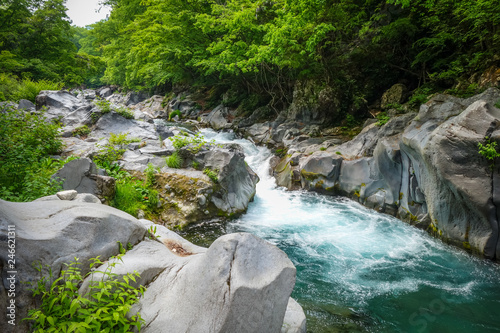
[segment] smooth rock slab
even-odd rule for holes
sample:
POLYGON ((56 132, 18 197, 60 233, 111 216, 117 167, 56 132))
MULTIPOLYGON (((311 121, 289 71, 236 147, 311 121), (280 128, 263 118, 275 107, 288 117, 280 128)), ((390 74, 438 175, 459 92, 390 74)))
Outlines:
POLYGON ((3 332, 26 332, 31 331, 17 318, 23 318, 27 316, 28 307, 33 303, 30 283, 40 280, 40 274, 32 265, 38 262, 44 267, 43 274, 48 277, 48 265, 56 278, 60 273, 64 264, 73 261, 75 257, 79 257, 79 262, 84 263, 81 267, 84 275, 88 270, 87 260, 99 256, 104 259, 119 253, 117 242, 136 244, 143 238, 147 228, 131 216, 114 208, 100 204, 81 203, 73 201, 56 200, 25 203, 13 203, 0 200, 0 271, 3 281, 0 285, 0 304, 7 304, 8 299, 7 292, 9 284, 6 279, 10 270, 6 236, 10 226, 15 226, 16 242, 15 267, 17 271, 16 290, 16 327, 7 324, 5 315, 0 316, 0 326, 3 332))
MULTIPOLYGON (((163 332, 167 327, 169 332, 208 332, 243 333, 280 332, 289 298, 295 282, 295 268, 284 252, 251 234, 239 233, 224 236, 215 241, 205 253, 186 256, 177 256, 176 260, 165 266, 163 270, 150 285, 133 312, 139 311, 146 322, 141 332, 163 332)), ((156 248, 156 254, 151 253, 150 261, 162 264, 164 256, 172 256, 172 251, 165 247, 163 251, 156 248), (158 260, 152 258, 156 255, 158 260)), ((123 258, 127 262, 128 252, 123 258)))

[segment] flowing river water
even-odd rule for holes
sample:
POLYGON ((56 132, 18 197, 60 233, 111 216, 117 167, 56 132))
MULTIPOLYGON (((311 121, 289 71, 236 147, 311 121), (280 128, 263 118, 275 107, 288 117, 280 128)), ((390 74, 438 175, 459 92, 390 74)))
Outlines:
POLYGON ((476 258, 458 249, 451 247, 392 217, 372 211, 351 200, 298 191, 292 192, 277 187, 273 178, 269 174, 269 161, 271 154, 267 148, 254 146, 249 140, 237 139, 230 133, 217 133, 210 130, 202 130, 206 138, 221 143, 238 143, 244 148, 248 165, 260 176, 254 201, 249 205, 248 212, 236 220, 223 224, 210 224, 192 229, 185 236, 195 243, 206 246, 223 233, 249 232, 269 241, 287 253, 297 269, 297 282, 292 296, 303 306, 308 322, 308 332, 318 333, 331 332, 432 332, 441 333, 500 332, 500 265, 476 258))

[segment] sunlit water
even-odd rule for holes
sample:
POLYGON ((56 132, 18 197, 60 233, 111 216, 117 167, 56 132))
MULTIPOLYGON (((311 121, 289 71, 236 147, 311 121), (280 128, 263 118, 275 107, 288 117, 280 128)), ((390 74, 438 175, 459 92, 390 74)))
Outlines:
POLYGON ((246 140, 235 140, 231 134, 220 134, 206 130, 203 135, 219 142, 237 142, 244 147, 248 163, 260 176, 256 197, 244 216, 223 226, 208 226, 197 230, 192 240, 206 245, 221 233, 226 233, 243 231, 252 233, 267 240, 286 252, 297 268, 297 282, 292 296, 304 307, 308 321, 308 332, 500 332, 500 265, 473 257, 460 250, 453 248, 394 218, 371 211, 352 201, 303 192, 292 192, 277 188, 273 178, 268 175, 270 151, 263 147, 257 147, 246 140))

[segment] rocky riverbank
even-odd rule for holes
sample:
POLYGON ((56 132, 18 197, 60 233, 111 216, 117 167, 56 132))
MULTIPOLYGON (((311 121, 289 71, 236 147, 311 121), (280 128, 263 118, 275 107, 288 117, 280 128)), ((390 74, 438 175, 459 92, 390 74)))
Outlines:
POLYGON ((479 95, 465 99, 444 95, 437 95, 421 107, 418 113, 408 113, 393 117, 386 124, 368 123, 357 137, 342 143, 342 138, 308 134, 289 123, 275 124, 269 123, 253 125, 244 132, 257 141, 283 147, 287 155, 275 163, 274 172, 278 184, 289 189, 305 189, 326 194, 347 196, 373 209, 396 216, 401 219, 426 230, 447 242, 492 259, 500 258, 498 192, 498 165, 480 154, 478 145, 499 140, 500 110, 497 103, 500 99, 500 90, 491 88, 479 95))

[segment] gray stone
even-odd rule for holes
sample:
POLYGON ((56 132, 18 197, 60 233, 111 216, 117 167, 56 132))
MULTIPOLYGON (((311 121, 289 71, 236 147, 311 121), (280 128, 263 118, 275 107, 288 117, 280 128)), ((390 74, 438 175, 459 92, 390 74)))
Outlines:
POLYGON ((203 154, 203 164, 213 170, 218 170, 218 182, 222 190, 218 192, 211 197, 211 201, 220 209, 230 215, 243 213, 247 209, 249 201, 253 200, 256 190, 256 184, 259 180, 258 176, 247 165, 244 160, 244 154, 238 151, 233 151, 229 149, 221 148, 214 148, 203 154))
POLYGON ((295 268, 283 252, 274 246, 250 234, 233 234, 224 236, 214 242, 205 253, 190 254, 180 245, 171 244, 166 247, 148 242, 146 247, 130 251, 123 257, 124 264, 118 267, 118 275, 133 269, 153 273, 151 266, 160 266, 154 281, 147 286, 147 290, 133 310, 140 312, 146 323, 142 332, 162 332, 166 326, 172 332, 249 332, 279 332, 282 326, 289 297, 295 281, 295 268))
MULTIPOLYGON (((35 268, 34 263, 40 263, 43 268, 42 274, 47 277, 49 268, 57 278, 65 264, 73 261, 76 256, 79 260, 84 275, 89 270, 88 259, 100 256, 104 260, 111 256, 118 254, 117 242, 136 244, 143 238, 147 229, 133 217, 114 208, 99 204, 81 203, 73 201, 45 201, 26 203, 12 203, 0 200, 0 235, 7 235, 9 225, 15 225, 16 241, 16 266, 17 270, 16 291, 16 326, 8 325, 6 316, 0 316, 0 325, 4 332, 26 332, 30 331, 25 323, 17 318, 26 318, 28 310, 33 304, 31 285, 40 279, 40 274, 35 268)), ((5 286, 8 268, 8 259, 7 242, 3 240, 0 244, 0 273, 4 280, 0 285, 0 304, 8 304, 7 291, 5 286)))
POLYGON ((389 105, 394 104, 399 104, 403 102, 406 97, 407 91, 406 85, 402 84, 399 83, 394 85, 385 92, 384 93, 382 97, 381 106, 384 109, 388 107, 389 105))
POLYGON ((53 179, 62 181, 62 188, 65 190, 74 190, 78 193, 90 193, 107 200, 113 198, 115 191, 115 180, 111 177, 98 175, 97 167, 89 158, 82 158, 81 159, 70 161, 60 170, 52 176, 53 179))
POLYGON ((19 102, 18 109, 21 109, 29 111, 34 111, 36 110, 35 103, 34 105, 31 101, 24 99, 20 99, 19 102))
POLYGON ((218 130, 228 128, 232 125, 228 122, 226 118, 229 114, 229 108, 222 106, 224 105, 219 105, 211 111, 208 115, 205 120, 213 129, 218 130))
POLYGON ((139 138, 143 140, 158 140, 159 138, 154 125, 150 123, 127 119, 116 113, 112 112, 102 116, 96 124, 94 129, 89 137, 100 139, 101 138, 108 138, 111 133, 117 134, 124 133, 128 133, 128 138, 139 138))
POLYGON ((69 201, 75 199, 78 193, 77 191, 73 190, 65 190, 67 191, 63 191, 56 193, 57 197, 61 200, 67 200, 69 201))
POLYGON ((281 333, 307 333, 306 321, 306 317, 304 312, 302 308, 293 298, 289 298, 284 320, 283 325, 281 329, 281 333))

